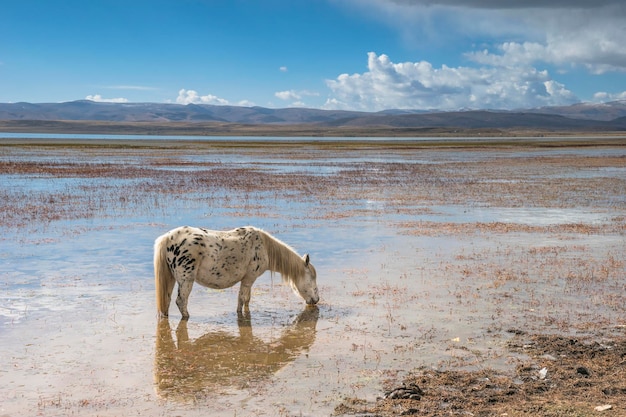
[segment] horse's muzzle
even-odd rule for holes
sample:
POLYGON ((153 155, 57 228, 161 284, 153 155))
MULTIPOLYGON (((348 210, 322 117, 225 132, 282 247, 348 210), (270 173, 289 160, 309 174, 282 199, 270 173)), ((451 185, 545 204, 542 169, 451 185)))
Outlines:
POLYGON ((307 305, 314 305, 318 303, 319 299, 319 297, 315 297, 308 300, 306 302, 307 305))

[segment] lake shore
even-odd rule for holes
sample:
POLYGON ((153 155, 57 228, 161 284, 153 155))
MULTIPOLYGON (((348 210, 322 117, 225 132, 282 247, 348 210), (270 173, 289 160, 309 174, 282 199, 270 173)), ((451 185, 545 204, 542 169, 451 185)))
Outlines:
POLYGON ((27 133, 91 134, 141 135, 156 136, 236 136, 259 137, 336 137, 340 138, 377 137, 435 137, 439 138, 484 137, 585 137, 589 138, 614 137, 626 138, 626 131, 587 131, 558 129, 508 128, 471 128, 437 127, 410 128, 382 126, 352 127, 333 127, 310 124, 245 124, 210 122, 121 122, 99 121, 80 121, 0 120, 0 132, 27 133))
POLYGON ((152 148, 190 149, 197 148, 261 148, 295 148, 305 146, 313 146, 323 149, 357 150, 362 149, 387 149, 470 148, 535 147, 559 148, 566 147, 626 147, 626 135, 588 136, 583 134, 567 136, 509 137, 460 137, 450 136, 417 138, 413 137, 400 138, 396 137, 328 137, 324 138, 306 137, 271 137, 243 136, 235 138, 218 136, 208 136, 201 139, 178 136, 171 138, 161 138, 148 135, 138 138, 127 138, 122 135, 118 138, 100 138, 96 135, 88 138, 79 138, 50 135, 50 137, 28 137, 28 133, 24 133, 25 137, 3 137, 0 132, 0 146, 42 146, 67 147, 152 148))

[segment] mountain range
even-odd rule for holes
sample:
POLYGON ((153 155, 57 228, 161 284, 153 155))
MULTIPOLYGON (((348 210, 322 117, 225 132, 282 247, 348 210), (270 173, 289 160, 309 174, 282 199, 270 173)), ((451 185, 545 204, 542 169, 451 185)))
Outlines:
POLYGON ((80 121, 120 123, 146 122, 161 125, 165 123, 183 122, 187 125, 202 124, 272 125, 276 126, 301 125, 313 126, 317 128, 354 128, 361 129, 371 127, 401 129, 436 128, 486 129, 539 129, 551 131, 626 131, 626 101, 617 101, 600 104, 579 103, 570 106, 548 107, 510 111, 485 110, 441 111, 387 110, 380 112, 370 112, 327 110, 304 108, 273 108, 191 104, 185 105, 165 103, 107 103, 81 100, 61 103, 0 103, 0 130, 8 131, 14 126, 40 125, 44 121, 80 121))

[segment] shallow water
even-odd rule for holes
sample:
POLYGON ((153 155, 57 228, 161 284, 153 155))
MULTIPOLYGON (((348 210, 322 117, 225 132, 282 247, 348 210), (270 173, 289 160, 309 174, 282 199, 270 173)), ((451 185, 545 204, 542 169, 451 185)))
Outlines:
POLYGON ((612 158, 626 155, 624 148, 589 148, 506 150, 352 150, 300 149, 269 154, 267 149, 132 150, 4 147, 0 160, 64 165, 70 162, 144 167, 160 161, 155 170, 176 176, 164 179, 108 177, 94 178, 78 174, 0 172, 5 202, 25 203, 28 198, 43 215, 46 205, 64 215, 43 221, 20 212, 2 225, 0 247, 0 415, 227 415, 329 415, 344 397, 377 398, 388 381, 396 381, 416 367, 510 367, 518 360, 504 352, 510 329, 579 333, 590 323, 608 328, 623 323, 626 291, 624 223, 626 172, 612 158), (253 287, 250 320, 240 320, 235 312, 238 287, 217 291, 195 286, 190 301, 191 320, 183 323, 174 304, 169 320, 159 322, 155 316, 151 245, 157 236, 183 223, 223 230, 251 223, 266 230, 310 256, 317 269, 321 301, 317 308, 309 309, 276 277, 264 274, 253 287), (281 190, 245 188, 183 182, 185 189, 173 193, 170 182, 181 181, 176 175, 206 176, 211 164, 257 172, 310 175, 281 190), (511 185, 530 182, 541 195, 555 179, 581 181, 580 186, 559 194, 557 199, 538 198, 524 205, 501 198, 511 185), (408 190, 396 181, 383 182, 398 164, 436 167, 429 179, 406 177, 408 190), (539 161, 527 167, 525 163, 503 174, 491 174, 521 158, 539 161), (433 180, 436 193, 410 198, 426 180, 433 180), (604 181, 590 183, 601 199, 590 200, 582 190, 599 175, 604 181), (572 162, 590 156, 601 160, 594 167, 572 162), (488 185, 484 195, 476 195, 467 187, 488 185), (309 182, 336 178, 320 188, 309 182), (549 167, 540 161, 547 157, 560 162, 549 167), (472 180, 457 188, 459 176, 472 180))

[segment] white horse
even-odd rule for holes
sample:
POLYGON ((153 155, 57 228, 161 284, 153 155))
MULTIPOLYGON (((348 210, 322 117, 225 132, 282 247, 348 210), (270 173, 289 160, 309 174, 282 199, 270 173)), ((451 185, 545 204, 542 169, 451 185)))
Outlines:
POLYGON ((289 246, 260 229, 251 226, 238 228, 230 231, 215 231, 199 228, 185 226, 174 229, 157 238, 154 247, 154 265, 157 309, 161 317, 167 317, 174 283, 178 282, 178 294, 176 302, 184 320, 189 318, 187 307, 188 299, 194 282, 213 289, 225 289, 241 281, 238 298, 237 312, 241 314, 243 309, 248 313, 252 286, 256 279, 266 271, 279 272, 284 281, 288 282, 296 294, 303 298, 308 305, 315 305, 319 300, 315 269, 309 260, 309 255, 300 256, 289 246))

